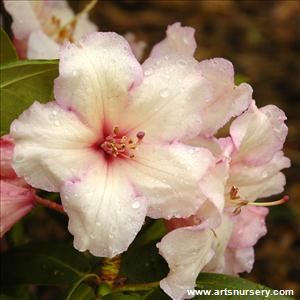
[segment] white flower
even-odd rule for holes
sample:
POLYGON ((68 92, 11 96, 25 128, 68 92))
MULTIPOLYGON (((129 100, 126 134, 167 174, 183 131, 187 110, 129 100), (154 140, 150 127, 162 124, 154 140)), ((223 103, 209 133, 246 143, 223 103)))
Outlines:
POLYGON ((76 16, 65 0, 52 0, 42 1, 38 0, 32 1, 24 0, 20 1, 8 0, 4 0, 4 7, 11 15, 13 19, 12 28, 14 36, 14 42, 20 58, 39 59, 56 59, 59 55, 59 48, 62 43, 67 40, 76 42, 85 34, 97 31, 97 26, 88 20, 88 10, 90 10, 94 2, 89 3, 83 12, 76 16))
POLYGON ((59 70, 60 75, 55 82, 55 95, 56 101, 43 105, 36 102, 11 125, 11 132, 16 144, 14 155, 14 167, 17 173, 25 178, 32 186, 50 191, 60 191, 63 205, 69 217, 69 230, 74 236, 74 246, 81 251, 88 249, 96 256, 113 256, 126 250, 143 224, 146 215, 155 218, 185 217, 195 212, 205 200, 199 188, 199 182, 213 161, 213 157, 208 150, 183 144, 179 141, 194 137, 201 129, 202 122, 198 115, 212 95, 210 82, 203 77, 197 61, 192 56, 172 52, 168 55, 150 57, 142 66, 137 62, 124 38, 114 33, 92 33, 76 45, 68 43, 61 49, 59 70))

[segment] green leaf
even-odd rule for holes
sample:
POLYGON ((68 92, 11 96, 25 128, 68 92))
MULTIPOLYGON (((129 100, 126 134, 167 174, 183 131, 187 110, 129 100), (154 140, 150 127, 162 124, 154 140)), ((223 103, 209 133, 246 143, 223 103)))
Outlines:
POLYGON ((82 253, 78 252, 71 246, 65 244, 54 242, 50 242, 48 243, 42 243, 26 245, 8 252, 1 254, 1 280, 3 284, 28 284, 51 285, 56 285, 72 283, 87 275, 91 269, 87 258, 82 253))
MULTIPOLYGON (((262 292, 260 291, 265 290, 272 291, 272 289, 256 283, 237 277, 230 276, 221 274, 205 273, 201 273, 197 279, 197 290, 210 290, 212 295, 199 295, 192 299, 204 299, 215 300, 225 299, 248 300, 265 300, 267 297, 260 295, 243 295, 239 296, 235 295, 224 295, 225 289, 230 290, 236 290, 249 291, 249 290, 262 292), (215 293, 220 293, 219 290, 223 290, 223 295, 218 295, 215 293)), ((270 296, 266 299, 275 300, 291 300, 291 297, 283 296, 270 296)))
POLYGON ((92 287, 84 283, 81 283, 70 295, 70 292, 69 292, 65 299, 72 300, 94 300, 96 297, 95 293, 92 287))
POLYGON ((163 219, 159 219, 154 221, 152 221, 147 227, 147 225, 143 227, 146 227, 142 229, 134 241, 133 246, 134 247, 139 247, 150 243, 159 241, 167 232, 167 230, 163 219))
POLYGON ((18 59, 16 51, 10 39, 7 34, 1 26, 0 27, 0 37, 1 41, 0 46, 0 63, 3 64, 3 63, 11 61, 16 60, 18 59))
POLYGON ((25 60, 23 61, 19 61, 11 62, 1 65, 0 71, 1 71, 0 91, 1 95, 1 132, 8 132, 11 122, 16 118, 35 101, 43 102, 44 103, 53 100, 53 81, 58 75, 58 61, 25 60))
POLYGON ((156 248, 156 242, 154 243, 148 244, 141 247, 131 248, 122 256, 121 270, 120 271, 121 276, 125 276, 128 280, 129 283, 140 283, 151 282, 160 280, 166 276, 168 272, 168 268, 167 264, 163 258, 159 255, 157 247, 156 248))

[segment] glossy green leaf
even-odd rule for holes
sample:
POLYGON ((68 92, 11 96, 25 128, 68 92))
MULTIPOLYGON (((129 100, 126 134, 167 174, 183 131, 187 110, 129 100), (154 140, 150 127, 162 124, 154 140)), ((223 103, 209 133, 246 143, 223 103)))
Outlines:
POLYGON ((42 243, 27 245, 5 253, 1 254, 1 280, 3 284, 28 284, 51 285, 56 285, 74 283, 90 272, 90 266, 87 258, 81 253, 77 251, 71 246, 65 244, 54 242, 42 243))
POLYGON ((0 63, 3 64, 3 63, 15 60, 17 60, 17 54, 15 49, 10 39, 7 34, 1 26, 0 27, 0 37, 1 41, 0 46, 0 63))
POLYGON ((0 91, 1 95, 1 133, 9 132, 9 127, 12 121, 16 118, 35 101, 46 102, 53 100, 53 81, 58 75, 58 61, 41 61, 27 60, 20 61, 11 62, 1 65, 0 71, 1 71, 0 91))

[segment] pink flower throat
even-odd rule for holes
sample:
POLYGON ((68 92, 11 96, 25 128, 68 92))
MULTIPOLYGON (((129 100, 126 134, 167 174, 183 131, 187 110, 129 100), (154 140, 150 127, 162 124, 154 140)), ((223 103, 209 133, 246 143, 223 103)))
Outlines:
POLYGON ((115 126, 111 135, 106 136, 104 140, 100 145, 101 149, 107 154, 110 156, 117 157, 130 158, 134 158, 134 154, 132 152, 141 142, 143 138, 145 135, 145 133, 141 131, 136 134, 136 136, 137 140, 135 142, 134 139, 129 137, 125 135, 120 135, 120 132, 119 127, 115 126))

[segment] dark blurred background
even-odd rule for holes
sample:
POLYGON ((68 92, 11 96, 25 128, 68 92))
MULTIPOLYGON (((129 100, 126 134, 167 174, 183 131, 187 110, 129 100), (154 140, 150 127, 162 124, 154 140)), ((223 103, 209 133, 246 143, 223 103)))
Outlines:
MULTIPOLYGON (((113 31, 121 34, 132 32, 136 35, 138 40, 144 40, 147 44, 145 58, 150 51, 153 45, 165 37, 165 31, 168 25, 178 21, 187 26, 193 26, 196 30, 196 39, 199 45, 195 56, 200 60, 215 57, 223 57, 232 61, 235 67, 237 82, 245 81, 252 85, 258 106, 270 104, 275 104, 286 112, 288 119, 289 134, 285 147, 285 154, 292 159, 292 167, 284 172, 288 178, 285 193, 289 195, 292 200, 283 206, 271 208, 268 220, 268 234, 260 240, 256 247, 256 261, 253 271, 243 277, 256 281, 276 289, 293 289, 300 296, 300 187, 299 183, 300 165, 300 124, 299 120, 300 108, 300 59, 299 55, 300 47, 300 1, 199 1, 150 0, 146 1, 130 0, 117 1, 109 0, 100 0, 91 13, 91 18, 99 27, 101 31, 113 31)), ((31 237, 38 239, 47 239, 47 235, 60 239, 65 237, 66 233, 62 233, 59 224, 51 222, 51 217, 42 211, 35 214, 39 217, 32 221, 29 227, 31 237)), ((69 1, 75 11, 79 11, 86 5, 88 1, 69 1)), ((11 19, 7 17, 3 20, 7 30, 11 19)))

